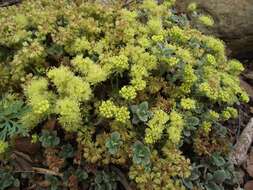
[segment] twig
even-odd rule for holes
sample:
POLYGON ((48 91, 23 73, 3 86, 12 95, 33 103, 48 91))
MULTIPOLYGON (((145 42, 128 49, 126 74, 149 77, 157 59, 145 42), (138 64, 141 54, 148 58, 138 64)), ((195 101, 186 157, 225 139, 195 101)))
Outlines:
POLYGON ((125 1, 125 2, 122 7, 124 8, 128 6, 133 3, 134 3, 135 0, 133 0, 127 1, 129 0, 125 1))
POLYGON ((47 175, 51 175, 61 177, 63 177, 63 174, 56 172, 54 172, 54 171, 43 168, 36 167, 32 167, 32 170, 16 171, 13 172, 18 173, 37 173, 47 175))
POLYGON ((34 172, 36 172, 42 174, 52 175, 56 176, 63 177, 63 174, 56 172, 55 172, 51 170, 46 169, 44 168, 32 167, 34 172))
POLYGON ((230 160, 236 165, 241 165, 247 158, 247 154, 248 150, 252 143, 253 139, 253 118, 251 118, 249 122, 242 132, 238 140, 235 145, 235 147, 230 156, 230 160))
POLYGON ((131 186, 129 184, 125 176, 120 170, 121 169, 116 168, 118 167, 112 166, 111 165, 111 169, 116 173, 117 173, 118 176, 122 185, 124 186, 125 190, 133 190, 131 186))
POLYGON ((9 0, 5 2, 0 2, 0 7, 4 7, 12 5, 17 4, 21 2, 21 0, 9 0))
POLYGON ((13 153, 17 156, 18 156, 22 158, 29 163, 33 163, 33 162, 30 157, 29 155, 22 153, 24 152, 15 151, 14 149, 13 153))

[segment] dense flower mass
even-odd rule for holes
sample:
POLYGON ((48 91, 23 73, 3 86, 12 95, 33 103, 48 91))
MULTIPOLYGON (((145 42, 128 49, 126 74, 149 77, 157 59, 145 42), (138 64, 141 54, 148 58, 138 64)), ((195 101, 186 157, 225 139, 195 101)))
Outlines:
MULTIPOLYGON (((125 1, 113 1, 109 2, 88 0, 83 1, 49 0, 25 0, 21 5, 0 9, 0 90, 2 94, 17 94, 18 98, 22 99, 30 109, 22 115, 19 123, 28 131, 26 135, 37 138, 36 132, 42 130, 42 125, 54 118, 57 125, 48 129, 67 135, 60 142, 55 133, 43 133, 41 141, 49 138, 50 142, 43 143, 56 146, 60 143, 68 141, 70 134, 74 134, 74 145, 79 146, 78 155, 82 154, 88 166, 94 164, 103 167, 115 164, 129 172, 129 178, 136 183, 137 189, 146 190, 185 190, 185 179, 191 175, 191 161, 185 154, 191 152, 191 154, 211 156, 210 141, 222 146, 215 132, 222 128, 222 123, 228 119, 237 117, 236 103, 249 101, 247 94, 240 88, 238 75, 244 70, 242 64, 236 60, 228 60, 225 54, 225 45, 221 40, 203 34, 189 25, 185 18, 177 15, 173 9, 174 0, 166 0, 162 3, 152 0, 134 1, 126 6, 125 1), (186 147, 193 149, 185 151, 186 147)), ((202 15, 198 20, 209 27, 214 24, 212 18, 202 15)), ((8 148, 8 142, 0 141, 0 154, 8 148)), ((192 4, 187 8, 192 12, 196 11, 196 4, 192 4)))

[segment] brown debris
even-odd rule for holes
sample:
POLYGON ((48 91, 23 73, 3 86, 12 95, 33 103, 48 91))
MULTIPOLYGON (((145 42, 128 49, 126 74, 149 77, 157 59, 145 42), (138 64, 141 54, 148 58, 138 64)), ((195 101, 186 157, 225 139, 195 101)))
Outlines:
POLYGON ((40 149, 40 144, 38 143, 32 143, 30 138, 24 137, 19 138, 15 139, 15 148, 17 151, 25 153, 31 155, 35 155, 40 149))
POLYGON ((244 189, 247 190, 252 190, 253 188, 253 180, 250 181, 249 181, 244 185, 244 189))
POLYGON ((68 179, 68 186, 70 190, 78 190, 78 180, 77 176, 73 175, 71 175, 68 179))
POLYGON ((46 156, 46 162, 50 170, 54 171, 55 172, 59 172, 59 171, 62 167, 64 164, 64 159, 61 158, 57 156, 57 152, 58 150, 48 148, 45 152, 46 156))

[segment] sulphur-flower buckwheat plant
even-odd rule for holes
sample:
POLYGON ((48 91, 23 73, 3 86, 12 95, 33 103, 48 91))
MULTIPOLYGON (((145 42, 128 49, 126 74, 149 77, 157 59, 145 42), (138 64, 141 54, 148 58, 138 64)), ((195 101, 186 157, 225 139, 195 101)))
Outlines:
MULTIPOLYGON (((92 189, 121 189, 123 181, 111 174, 125 173, 130 183, 135 185, 137 190, 183 190, 190 189, 196 184, 194 163, 211 158, 217 152, 224 157, 228 154, 229 140, 223 123, 238 116, 236 104, 250 101, 248 95, 240 86, 239 74, 244 70, 242 65, 239 61, 227 58, 225 45, 223 41, 212 36, 205 35, 193 27, 187 16, 176 13, 174 5, 176 0, 167 0, 161 1, 151 0, 135 1, 125 4, 126 1, 78 0, 24 0, 19 5, 0 9, 0 102, 7 96, 14 96, 25 105, 19 109, 8 106, 0 109, 0 135, 4 137, 0 142, 0 157, 14 156, 17 152, 14 143, 20 136, 35 146, 42 144, 39 155, 43 162, 41 167, 53 171, 55 175, 40 176, 36 173, 24 179, 21 175, 13 174, 21 180, 21 185, 34 183, 35 178, 47 181, 51 189, 77 189, 82 186, 92 189), (26 132, 22 133, 17 130, 23 128, 26 132), (26 108, 25 112, 19 111, 26 108)), ((198 8, 194 2, 187 7, 190 13, 198 16, 198 23, 210 27, 216 23, 211 17, 197 14, 198 8)), ((199 184, 203 184, 204 190, 210 190, 210 182, 213 186, 228 186, 225 181, 207 181, 201 167, 197 169, 201 172, 199 184)), ((10 164, 7 157, 2 164, 10 164)), ((15 104, 16 100, 11 99, 10 105, 15 104)), ((9 171, 14 167, 5 166, 9 171)))

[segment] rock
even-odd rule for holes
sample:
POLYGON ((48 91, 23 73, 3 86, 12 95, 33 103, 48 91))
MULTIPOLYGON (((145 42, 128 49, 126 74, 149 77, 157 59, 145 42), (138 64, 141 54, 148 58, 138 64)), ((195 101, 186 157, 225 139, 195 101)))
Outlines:
POLYGON ((243 89, 247 92, 249 96, 253 99, 253 86, 251 85, 247 82, 242 79, 240 79, 240 84, 243 89))
MULTIPOLYGON (((253 82, 253 71, 249 70, 247 72, 243 74, 244 77, 253 82)), ((250 64, 252 64, 251 62, 250 64)))
POLYGON ((253 180, 250 181, 249 181, 244 185, 244 189, 247 190, 252 190, 253 188, 253 180))
POLYGON ((252 177, 253 177, 253 151, 251 148, 251 152, 250 152, 246 162, 246 167, 245 168, 248 174, 252 177))
POLYGON ((242 168, 240 168, 236 170, 237 174, 237 178, 238 182, 240 185, 244 184, 244 178, 246 174, 242 168))
POLYGON ((252 0, 210 0, 206 1, 200 0, 177 0, 176 4, 177 8, 180 12, 185 12, 188 5, 192 2, 196 2, 201 12, 211 15, 215 21, 215 25, 212 29, 208 28, 207 30, 203 31, 208 34, 213 34, 218 37, 224 40, 227 44, 228 48, 231 49, 233 54, 237 56, 242 57, 248 58, 249 56, 253 57, 250 53, 253 49, 253 5, 252 0))

